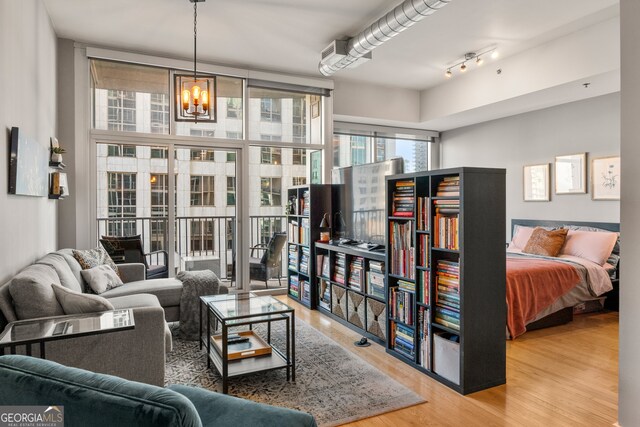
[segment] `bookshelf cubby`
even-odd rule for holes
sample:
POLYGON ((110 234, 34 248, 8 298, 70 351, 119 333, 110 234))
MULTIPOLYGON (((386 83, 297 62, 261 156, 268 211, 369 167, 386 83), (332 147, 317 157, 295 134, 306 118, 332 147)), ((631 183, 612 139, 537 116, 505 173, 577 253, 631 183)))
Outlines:
POLYGON ((315 243, 315 256, 316 274, 314 290, 316 300, 314 306, 322 313, 360 333, 370 339, 383 345, 386 341, 386 322, 385 257, 384 253, 379 253, 336 245, 321 243, 315 243))
POLYGON ((288 240, 286 248, 287 260, 287 279, 288 295, 295 299, 308 308, 315 308, 316 294, 316 287, 313 282, 315 275, 315 264, 312 257, 315 251, 315 243, 320 237, 319 227, 324 213, 331 213, 331 189, 330 185, 313 184, 302 186, 295 186, 287 189, 287 228, 288 240))
POLYGON ((467 167, 387 176, 387 278, 387 352, 460 393, 466 394, 506 383, 506 352, 505 329, 506 318, 505 249, 505 170, 467 167))

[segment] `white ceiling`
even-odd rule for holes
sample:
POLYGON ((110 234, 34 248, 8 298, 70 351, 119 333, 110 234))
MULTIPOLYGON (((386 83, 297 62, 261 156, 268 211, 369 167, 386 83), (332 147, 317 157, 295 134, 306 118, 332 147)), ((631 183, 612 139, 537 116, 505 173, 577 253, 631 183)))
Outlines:
MULTIPOLYGON (((466 52, 497 44, 502 59, 611 17, 619 0, 452 0, 450 4, 375 50, 371 61, 355 69, 339 71, 333 78, 358 81, 419 90, 442 83, 445 66, 456 62, 466 52)), ((198 60, 253 69, 277 71, 320 77, 317 68, 321 50, 334 39, 352 36, 396 6, 401 0, 208 0, 198 6, 198 60)), ((95 45, 185 59, 192 59, 193 39, 193 9, 189 0, 45 0, 57 36, 95 45)))

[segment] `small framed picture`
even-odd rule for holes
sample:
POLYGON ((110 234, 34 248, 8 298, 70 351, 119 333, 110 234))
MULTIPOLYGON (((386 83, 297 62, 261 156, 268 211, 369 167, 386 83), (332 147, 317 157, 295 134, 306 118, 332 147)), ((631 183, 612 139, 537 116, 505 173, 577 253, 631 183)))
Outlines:
POLYGON ((621 175, 620 162, 620 156, 615 157, 597 158, 592 160, 591 184, 592 186, 592 200, 620 200, 620 179, 621 175))
POLYGON ((555 194, 579 194, 587 192, 586 181, 586 152, 577 154, 558 156, 555 157, 555 194))
POLYGON ((524 195, 524 201, 550 201, 549 163, 545 164, 531 165, 524 166, 523 171, 524 195))
POLYGON ((320 116, 320 104, 319 100, 316 102, 311 103, 311 118, 316 118, 320 116))

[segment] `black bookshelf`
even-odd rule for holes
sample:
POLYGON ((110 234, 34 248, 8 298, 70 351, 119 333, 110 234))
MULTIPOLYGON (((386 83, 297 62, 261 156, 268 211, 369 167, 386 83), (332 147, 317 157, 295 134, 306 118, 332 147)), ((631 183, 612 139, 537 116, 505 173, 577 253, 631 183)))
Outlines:
POLYGON ((365 336, 373 341, 382 345, 386 345, 386 319, 385 256, 384 252, 374 252, 353 247, 322 243, 315 243, 315 306, 320 312, 365 336), (338 268, 341 263, 340 259, 344 259, 344 272, 339 272, 338 268))
POLYGON ((505 247, 505 169, 455 168, 387 177, 387 301, 387 352, 460 393, 466 394, 506 383, 506 352, 505 329, 506 320, 505 247))
POLYGON ((288 241, 286 246, 287 276, 287 285, 288 295, 295 299, 308 308, 315 308, 315 287, 313 281, 315 274, 315 264, 314 260, 315 244, 320 238, 319 227, 325 212, 331 214, 331 186, 322 184, 313 184, 309 185, 290 187, 287 192, 287 225, 288 241))

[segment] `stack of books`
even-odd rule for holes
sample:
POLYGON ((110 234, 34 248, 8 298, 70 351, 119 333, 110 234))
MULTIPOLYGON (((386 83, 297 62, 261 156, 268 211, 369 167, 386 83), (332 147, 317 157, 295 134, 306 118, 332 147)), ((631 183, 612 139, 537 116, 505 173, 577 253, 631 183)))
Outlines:
POLYGON ((294 243, 299 243, 300 233, 298 222, 295 220, 291 220, 288 224, 288 238, 289 242, 294 243))
POLYGON ((364 273, 364 258, 357 256, 351 258, 349 273, 349 287, 353 289, 358 291, 362 291, 363 285, 364 273))
POLYGON ((310 304, 310 285, 309 281, 302 279, 300 279, 299 283, 299 287, 302 291, 301 301, 305 303, 310 304))
POLYGON ((334 268, 333 281, 345 285, 346 260, 346 255, 343 253, 336 253, 335 255, 334 268))
POLYGON ((291 275, 289 279, 289 294, 296 298, 299 298, 299 277, 296 275, 291 275))
POLYGON ((301 201, 302 205, 301 209, 302 215, 308 216, 310 213, 310 194, 308 190, 304 190, 301 201))
POLYGON ((289 245, 288 252, 288 265, 290 269, 295 270, 297 271, 298 267, 298 246, 296 245, 289 245))
POLYGON ((415 263, 414 254, 413 227, 413 221, 402 222, 392 221, 390 224, 390 237, 389 237, 391 256, 391 267, 390 272, 395 275, 405 277, 413 280, 415 263))
POLYGON ((385 297, 384 282, 384 262, 378 261, 369 261, 369 270, 367 273, 367 280, 366 293, 382 299, 386 298, 385 297))
POLYGON ((397 320, 408 325, 413 325, 414 303, 415 303, 414 292, 411 292, 394 287, 390 289, 390 301, 389 305, 391 309, 391 317, 397 320))
POLYGON ((444 178, 438 185, 436 196, 440 197, 445 197, 449 196, 454 197, 459 197, 460 193, 460 176, 449 176, 444 178))
POLYGON ((415 184, 413 180, 408 180, 404 181, 395 181, 395 189, 393 195, 392 212, 392 216, 412 217, 414 214, 415 190, 415 184))
POLYGON ((457 250, 459 247, 459 200, 436 200, 434 203, 436 207, 436 214, 434 218, 434 247, 457 250))
POLYGON ((309 218, 302 218, 301 220, 300 233, 300 238, 299 243, 305 245, 309 245, 310 243, 310 223, 309 218))
POLYGON ((429 229, 430 205, 430 198, 426 197, 418 197, 417 200, 417 230, 426 231, 430 230, 429 229))
POLYGON ((453 261, 439 260, 437 265, 436 280, 435 322, 448 327, 457 331, 460 331, 460 304, 459 281, 459 263, 453 261))
POLYGON ((305 274, 309 274, 309 256, 310 251, 309 247, 302 247, 301 250, 302 254, 300 259, 299 272, 305 274))
POLYGON ((418 265, 427 268, 429 267, 429 254, 430 236, 427 234, 418 234, 419 244, 418 265))
POLYGON ((393 348, 398 352, 411 359, 413 359, 415 354, 415 345, 414 340, 415 334, 414 330, 404 325, 393 322, 392 327, 393 348))
POLYGON ((429 309, 420 306, 418 314, 419 326, 420 353, 419 364, 426 369, 431 370, 431 330, 429 309))

